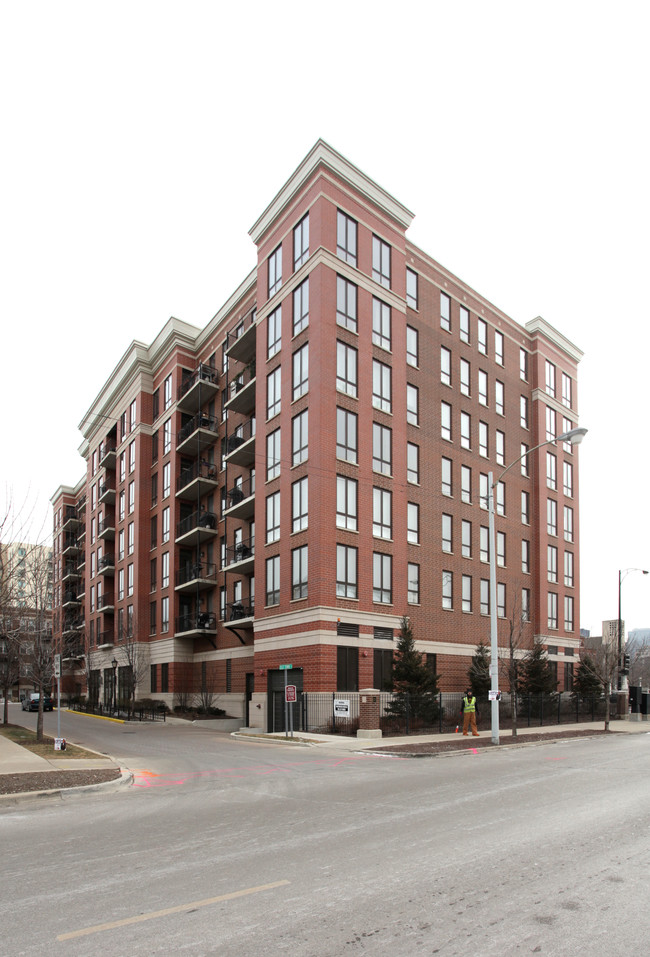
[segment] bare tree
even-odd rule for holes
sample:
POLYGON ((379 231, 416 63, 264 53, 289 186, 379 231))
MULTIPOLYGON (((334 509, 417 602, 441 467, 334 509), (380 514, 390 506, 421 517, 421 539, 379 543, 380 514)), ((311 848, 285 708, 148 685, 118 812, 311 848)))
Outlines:
POLYGON ((599 644, 592 641, 588 647, 588 654, 582 658, 580 666, 592 675, 602 686, 605 696, 605 720, 604 731, 610 731, 611 709, 611 699, 613 683, 618 674, 619 665, 617 641, 609 641, 603 637, 599 644))
POLYGON ((500 670, 502 674, 508 681, 511 698, 512 736, 516 738, 518 721, 517 698, 522 671, 523 661, 525 654, 532 647, 532 626, 527 615, 523 613, 519 600, 516 596, 513 601, 510 616, 506 619, 507 635, 507 642, 505 648, 500 648, 500 670))
POLYGON ((39 706, 37 724, 37 741, 43 741, 43 706, 45 689, 51 690, 53 675, 52 629, 52 571, 50 550, 40 546, 32 546, 25 556, 24 572, 26 587, 23 607, 25 614, 22 618, 21 638, 24 643, 29 643, 30 651, 26 659, 26 672, 39 693, 39 706))
POLYGON ((119 661, 120 654, 125 664, 121 666, 127 668, 126 680, 122 682, 122 687, 126 694, 131 710, 134 705, 138 688, 143 684, 147 675, 150 660, 148 644, 139 639, 136 618, 134 614, 127 622, 122 635, 118 635, 119 645, 119 650, 116 650, 116 657, 119 661))

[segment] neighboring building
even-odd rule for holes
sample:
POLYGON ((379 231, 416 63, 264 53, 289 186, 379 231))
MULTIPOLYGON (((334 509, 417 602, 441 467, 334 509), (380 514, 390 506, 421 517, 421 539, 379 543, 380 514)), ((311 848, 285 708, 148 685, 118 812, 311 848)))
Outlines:
POLYGON ((53 497, 57 636, 72 643, 78 683, 86 679, 91 695, 110 702, 114 658, 118 663, 118 681, 137 680, 138 694, 175 700, 184 693, 213 686, 231 714, 239 701, 250 724, 272 721, 268 703, 285 679, 281 664, 292 664, 292 681, 300 690, 330 692, 386 685, 401 616, 409 615, 418 645, 440 677, 441 690, 462 689, 475 645, 489 636, 487 479, 524 455, 497 490, 498 613, 503 641, 511 618, 548 648, 552 662, 564 662, 579 645, 578 456, 567 444, 526 451, 577 425, 577 368, 582 352, 540 317, 521 327, 406 239, 412 213, 324 142, 319 141, 249 231, 257 250, 257 265, 203 330, 171 318, 150 346, 133 342, 81 422, 86 474, 75 488, 61 486, 53 497), (148 673, 130 677, 125 648, 136 643, 148 673))
POLYGON ((50 664, 52 643, 52 551, 49 547, 21 542, 0 543, 0 694, 6 683, 13 699, 18 700, 25 693, 34 690, 40 678, 45 679, 49 691, 51 674, 50 664))

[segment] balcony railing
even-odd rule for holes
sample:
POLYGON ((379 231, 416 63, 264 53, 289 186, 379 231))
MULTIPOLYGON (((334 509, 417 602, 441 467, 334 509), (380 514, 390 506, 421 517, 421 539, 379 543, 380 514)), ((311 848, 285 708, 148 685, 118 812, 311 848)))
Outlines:
POLYGON ((255 356, 256 346, 256 309, 253 309, 239 325, 226 336, 226 352, 229 358, 233 359, 240 362, 248 362, 255 356))
POLYGON ((76 591, 77 590, 65 590, 62 599, 62 607, 73 605, 77 605, 81 603, 76 591))
POLYGON ((67 505, 64 512, 62 525, 64 529, 73 530, 71 529, 76 529, 80 522, 78 512, 76 507, 72 505, 67 505))
POLYGON ((116 443, 113 441, 107 441, 103 447, 99 461, 100 467, 111 469, 115 468, 116 456, 116 443))
POLYGON ((63 553, 70 552, 74 552, 76 553, 79 549, 77 538, 74 534, 66 533, 63 540, 63 553))
POLYGON ((111 594, 104 594, 97 598, 97 610, 106 613, 112 613, 114 610, 114 596, 111 594))
POLYGON ((191 374, 183 378, 177 390, 177 404, 180 411, 192 412, 197 410, 208 402, 212 400, 218 391, 218 373, 216 369, 202 362, 191 374))
POLYGON ((104 539, 115 539, 115 519, 114 515, 108 514, 98 521, 98 537, 104 539))
POLYGON ((186 517, 177 524, 176 535, 176 541, 183 539, 188 541, 198 542, 213 537, 217 534, 217 517, 214 513, 203 510, 199 510, 186 517))
POLYGON ((256 368, 254 360, 248 364, 243 371, 238 374, 230 383, 228 400, 225 404, 225 408, 229 411, 241 412, 243 414, 249 414, 255 409, 255 388, 256 368))
POLYGON ((111 503, 115 501, 115 495, 116 493, 114 479, 113 480, 100 483, 99 488, 99 501, 111 503))
POLYGON ((213 587, 216 582, 217 574, 217 566, 213 563, 200 561, 185 564, 176 574, 176 589, 202 588, 213 587))
POLYGON ((212 632, 216 633, 217 627, 217 619, 215 614, 211 612, 200 612, 197 614, 189 614, 177 617, 175 623, 175 635, 207 632, 212 632))
POLYGON ((202 496, 216 487, 218 483, 218 473, 217 466, 202 460, 194 463, 191 467, 183 470, 177 480, 177 497, 187 493, 184 497, 202 496))
POLYGON ((255 546, 254 539, 250 538, 246 540, 238 542, 231 546, 227 546, 225 550, 225 565, 228 566, 236 564, 239 565, 244 562, 252 564, 254 558, 255 546))
POLYGON ((234 601, 227 604, 226 607, 227 621, 230 622, 239 621, 243 619, 249 619, 254 617, 254 601, 247 603, 240 601, 234 601))
POLYGON ((241 465, 245 467, 250 467, 254 465, 255 457, 255 444, 256 420, 254 416, 238 426, 225 440, 225 455, 228 463, 241 465))
POLYGON ((215 443, 218 430, 219 422, 216 416, 201 412, 195 415, 181 427, 177 439, 177 451, 190 450, 197 454, 215 443))
POLYGON ((98 572, 104 574, 113 574, 115 570, 115 559, 113 555, 107 554, 98 561, 98 572))
POLYGON ((98 648, 110 646, 114 645, 114 629, 108 629, 101 632, 97 634, 97 646, 98 648))

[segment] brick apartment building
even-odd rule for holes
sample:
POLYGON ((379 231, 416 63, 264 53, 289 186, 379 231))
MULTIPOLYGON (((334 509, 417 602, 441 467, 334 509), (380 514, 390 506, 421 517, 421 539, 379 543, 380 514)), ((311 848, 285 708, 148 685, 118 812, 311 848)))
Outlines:
MULTIPOLYGON (((138 694, 168 699, 210 684, 231 714, 245 706, 248 724, 265 724, 267 695, 283 683, 282 663, 292 663, 292 681, 306 691, 343 691, 385 684, 402 615, 409 615, 418 646, 441 677, 442 691, 462 689, 475 646, 489 635, 487 482, 528 450, 576 426, 579 349, 540 317, 521 327, 407 240, 412 213, 328 145, 319 140, 249 231, 257 250, 257 265, 203 330, 171 318, 150 346, 133 342, 80 423, 86 472, 76 487, 60 486, 54 496, 55 633, 77 683, 110 701, 113 674, 128 676, 127 646, 139 648, 138 694)), ((524 617, 528 643, 541 640, 557 664, 560 690, 579 643, 578 457, 575 447, 552 444, 524 457, 496 490, 499 640, 506 640, 509 619, 524 617)))

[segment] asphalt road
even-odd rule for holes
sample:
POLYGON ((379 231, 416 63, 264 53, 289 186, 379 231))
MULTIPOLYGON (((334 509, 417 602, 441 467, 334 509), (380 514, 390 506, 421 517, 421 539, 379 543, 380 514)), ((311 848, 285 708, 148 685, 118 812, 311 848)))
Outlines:
POLYGON ((332 957, 339 955, 573 955, 588 951, 591 957, 637 952, 647 936, 649 833, 650 735, 643 734, 419 760, 354 755, 329 750, 243 742, 197 729, 157 726, 134 728, 101 722, 70 739, 110 752, 136 771, 135 786, 123 792, 26 805, 0 812, 3 886, 2 946, 5 955, 190 955, 332 957))

